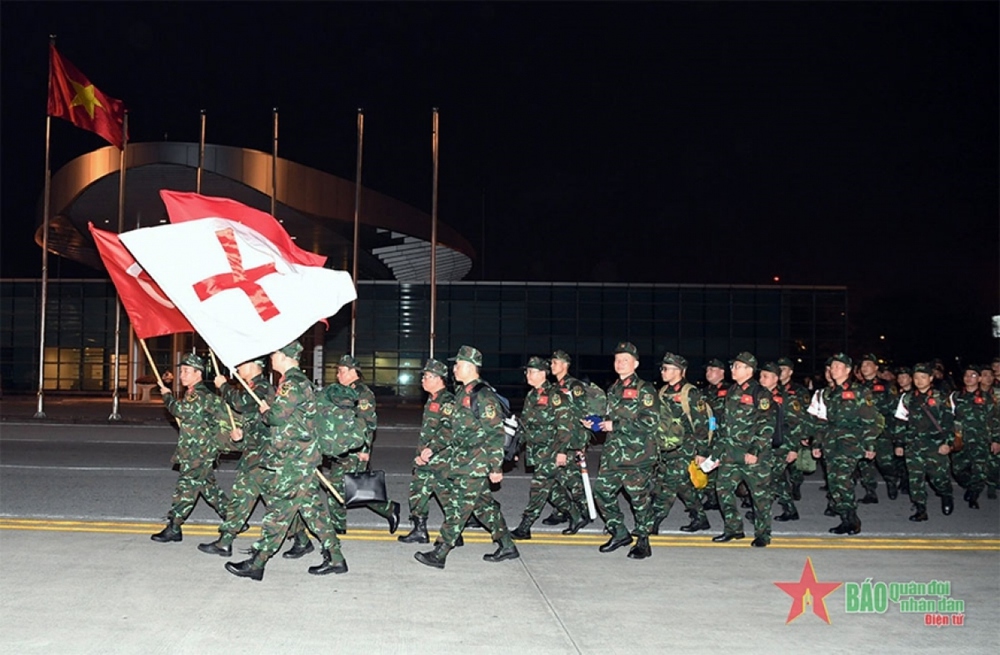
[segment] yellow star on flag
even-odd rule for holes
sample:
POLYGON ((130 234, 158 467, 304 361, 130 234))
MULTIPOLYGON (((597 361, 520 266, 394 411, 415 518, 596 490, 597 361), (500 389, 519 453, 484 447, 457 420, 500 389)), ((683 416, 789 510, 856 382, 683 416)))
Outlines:
POLYGON ((84 86, 72 80, 69 80, 77 93, 71 102, 71 106, 83 106, 92 120, 94 117, 95 111, 95 107, 104 107, 95 95, 95 88, 93 84, 84 86))

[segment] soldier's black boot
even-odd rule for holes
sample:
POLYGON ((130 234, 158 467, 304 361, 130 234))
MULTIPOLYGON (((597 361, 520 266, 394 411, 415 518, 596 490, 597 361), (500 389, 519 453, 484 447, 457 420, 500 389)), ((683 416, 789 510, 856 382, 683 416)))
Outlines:
POLYGON ((861 533, 861 522, 856 512, 852 510, 848 515, 847 520, 849 524, 849 527, 846 534, 851 535, 855 535, 861 533))
POLYGON ((877 494, 874 490, 866 491, 865 496, 857 502, 864 504, 876 504, 879 502, 877 494))
POLYGON ((397 537, 397 540, 404 543, 418 543, 425 544, 430 542, 427 530, 427 517, 411 516, 414 527, 408 534, 397 537))
POLYGON ((483 555, 483 560, 491 562, 500 562, 506 560, 519 558, 519 552, 509 534, 501 538, 498 542, 498 549, 493 553, 483 555))
POLYGON ((824 515, 829 517, 833 517, 838 516, 837 512, 833 509, 831 505, 828 504, 825 510, 824 511, 824 515))
POLYGON ((952 514, 954 507, 954 503, 952 495, 946 495, 942 497, 942 510, 943 514, 947 516, 952 514))
POLYGON ((909 495, 910 491, 908 477, 901 477, 899 484, 899 491, 904 494, 909 495))
POLYGON ((850 513, 842 515, 841 522, 839 525, 829 529, 828 531, 833 534, 848 534, 852 526, 849 517, 850 517, 850 513))
POLYGON ((926 505, 923 503, 914 503, 915 513, 909 517, 909 520, 914 522, 927 521, 928 517, 926 510, 926 505))
POLYGON ((651 556, 651 549, 648 536, 641 536, 638 537, 635 545, 630 550, 627 557, 633 559, 644 559, 651 556))
POLYGON ((557 510, 553 510, 553 512, 547 517, 542 520, 542 524, 550 526, 559 525, 570 520, 569 516, 557 510))
POLYGON ((513 539, 520 540, 531 540, 531 531, 530 529, 533 522, 527 516, 523 516, 519 524, 510 534, 513 539))
POLYGON ((977 490, 971 492, 968 501, 970 509, 979 509, 978 498, 981 492, 977 490))
POLYGON ((686 532, 694 532, 711 529, 706 516, 698 517, 695 515, 689 524, 680 527, 679 530, 686 532))
POLYGON ((792 487, 792 496, 793 500, 797 501, 801 501, 801 484, 794 484, 792 487))
POLYGON ((226 543, 221 536, 217 541, 209 543, 198 544, 198 550, 205 553, 229 557, 232 553, 232 548, 230 543, 226 543))
POLYGON ((599 547, 599 551, 603 553, 611 552, 621 547, 626 546, 631 544, 633 539, 632 535, 624 531, 622 532, 613 534, 607 542, 599 547))
POLYGON ((970 498, 972 491, 971 489, 966 489, 966 490, 963 497, 966 502, 967 502, 971 499, 970 498))
POLYGON ((895 479, 886 479, 886 483, 887 495, 890 500, 895 500, 898 496, 898 488, 897 483, 895 479))
POLYGON ((783 506, 783 513, 777 516, 775 516, 773 520, 781 522, 794 521, 799 520, 799 515, 796 508, 793 506, 789 507, 787 506, 783 506))
POLYGON ((264 573, 264 568, 262 563, 255 566, 256 560, 255 553, 251 558, 237 563, 227 562, 225 565, 226 570, 239 577, 246 577, 257 581, 261 581, 264 573))
POLYGON ((298 559, 305 555, 314 551, 314 547, 306 533, 302 532, 295 535, 293 546, 289 550, 282 554, 282 557, 288 559, 298 559))
POLYGON ((341 559, 335 563, 332 559, 332 554, 327 548, 322 551, 323 560, 321 564, 314 566, 308 568, 308 573, 313 575, 342 574, 348 572, 348 566, 345 560, 341 559))
POLYGON ((389 515, 386 517, 388 524, 390 534, 394 534, 398 528, 400 521, 400 514, 401 508, 398 502, 393 501, 391 503, 389 515))
POLYGON ((150 536, 151 540, 162 543, 173 542, 179 542, 183 539, 180 524, 174 523, 172 520, 167 523, 166 527, 158 533, 150 536))
POLYGON ((659 530, 662 523, 667 517, 669 515, 665 514, 655 519, 651 531, 651 535, 659 535, 659 530))
POLYGON ((576 518, 571 518, 569 526, 561 531, 563 535, 570 535, 577 534, 580 530, 591 522, 588 515, 583 514, 579 514, 576 518))
POLYGON ((452 548, 441 541, 437 541, 434 545, 434 550, 426 552, 418 552, 414 554, 414 558, 419 562, 425 565, 440 569, 445 569, 446 557, 452 548))

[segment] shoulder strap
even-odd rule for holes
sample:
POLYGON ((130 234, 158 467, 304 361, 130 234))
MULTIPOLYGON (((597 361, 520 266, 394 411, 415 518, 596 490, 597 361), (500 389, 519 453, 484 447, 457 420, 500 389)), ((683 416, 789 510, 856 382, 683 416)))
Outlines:
POLYGON ((682 407, 682 409, 688 420, 690 427, 694 430, 694 425, 690 410, 690 391, 695 386, 689 383, 685 383, 680 392, 680 400, 682 407))

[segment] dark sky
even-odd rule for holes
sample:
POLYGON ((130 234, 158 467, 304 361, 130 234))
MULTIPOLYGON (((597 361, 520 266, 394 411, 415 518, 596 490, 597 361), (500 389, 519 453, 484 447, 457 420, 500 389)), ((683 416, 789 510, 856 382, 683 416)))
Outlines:
MULTIPOLYGON (((887 330, 908 343, 906 354, 933 336, 934 355, 957 341, 977 357, 996 353, 987 318, 1000 311, 1000 271, 998 3, 993 2, 417 3, 2 3, 2 276, 38 276, 40 255, 31 240, 43 179, 47 34, 56 33, 58 49, 101 89, 129 106, 131 140, 198 140, 199 109, 208 113, 208 142, 270 150, 272 106, 280 109, 280 156, 347 178, 354 178, 357 107, 365 108, 364 185, 429 211, 431 195, 430 108, 441 108, 440 217, 480 249, 485 226, 485 267, 475 266, 471 279, 768 284, 776 274, 787 284, 848 285, 858 343, 887 330)), ((63 121, 53 121, 52 170, 105 142, 63 121)))

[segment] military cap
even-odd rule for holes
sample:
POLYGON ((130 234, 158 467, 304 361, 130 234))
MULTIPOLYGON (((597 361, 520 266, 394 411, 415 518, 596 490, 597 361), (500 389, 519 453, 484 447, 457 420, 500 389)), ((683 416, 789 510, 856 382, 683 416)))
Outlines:
POLYGON ((357 369, 360 367, 357 361, 352 355, 348 354, 344 354, 338 361, 338 366, 343 366, 348 368, 357 369))
POLYGON ((674 366, 683 370, 688 368, 688 362, 684 357, 670 352, 668 352, 663 356, 662 365, 667 365, 674 366))
POLYGON ((294 340, 277 351, 291 358, 298 360, 299 356, 303 350, 303 346, 298 340, 294 340))
POLYGON ((792 360, 788 357, 782 357, 777 360, 777 365, 780 367, 788 367, 794 369, 794 364, 792 360))
POLYGON ((869 361, 873 363, 878 364, 878 358, 875 354, 871 353, 866 353, 861 356, 859 360, 860 362, 869 361))
POLYGON ((981 366, 971 363, 964 366, 963 371, 972 371, 979 375, 979 372, 985 369, 990 367, 981 366))
POLYGON ((914 373, 925 373, 923 374, 933 375, 934 367, 933 363, 929 362, 922 362, 914 365, 914 373))
POLYGON ((711 358, 706 364, 706 368, 714 368, 725 369, 726 367, 724 363, 720 359, 716 358, 711 358))
POLYGON ((467 361, 478 367, 482 367, 482 353, 475 348, 466 345, 462 345, 455 357, 449 358, 449 361, 467 361))
POLYGON ((754 369, 758 369, 758 362, 756 357, 752 354, 746 351, 742 351, 744 352, 739 353, 733 361, 736 362, 741 362, 754 369))
POLYGON ((189 366, 203 372, 206 370, 204 358, 194 353, 187 353, 182 359, 179 366, 189 366))
POLYGON ((772 373, 776 375, 780 375, 780 366, 775 362, 767 362, 761 367, 761 371, 766 371, 772 373))
POLYGON ((560 349, 555 351, 552 355, 552 359, 556 360, 555 359, 563 361, 569 364, 572 362, 570 355, 565 351, 560 349))
POLYGON ((829 368, 835 360, 834 357, 828 357, 825 363, 825 367, 829 368))
POLYGON ((907 375, 912 377, 913 371, 912 367, 908 366, 898 366, 895 370, 896 376, 903 375, 907 375))
POLYGON ((265 364, 265 361, 263 357, 256 357, 258 358, 253 358, 240 363, 238 366, 242 366, 244 364, 254 364, 259 366, 263 368, 265 364))
POLYGON ((853 366, 853 359, 845 353, 841 352, 832 356, 829 360, 828 366, 834 362, 840 362, 850 367, 853 366))
POLYGON ((619 342, 614 350, 615 354, 626 353, 631 355, 638 360, 638 352, 636 346, 630 342, 619 342))
POLYGON ((529 359, 527 364, 522 368, 527 369, 534 369, 542 371, 549 370, 548 361, 543 358, 537 356, 533 356, 529 358, 529 359))
POLYGON ((448 368, 446 364, 430 357, 425 364, 422 371, 436 375, 446 380, 448 373, 448 368))

